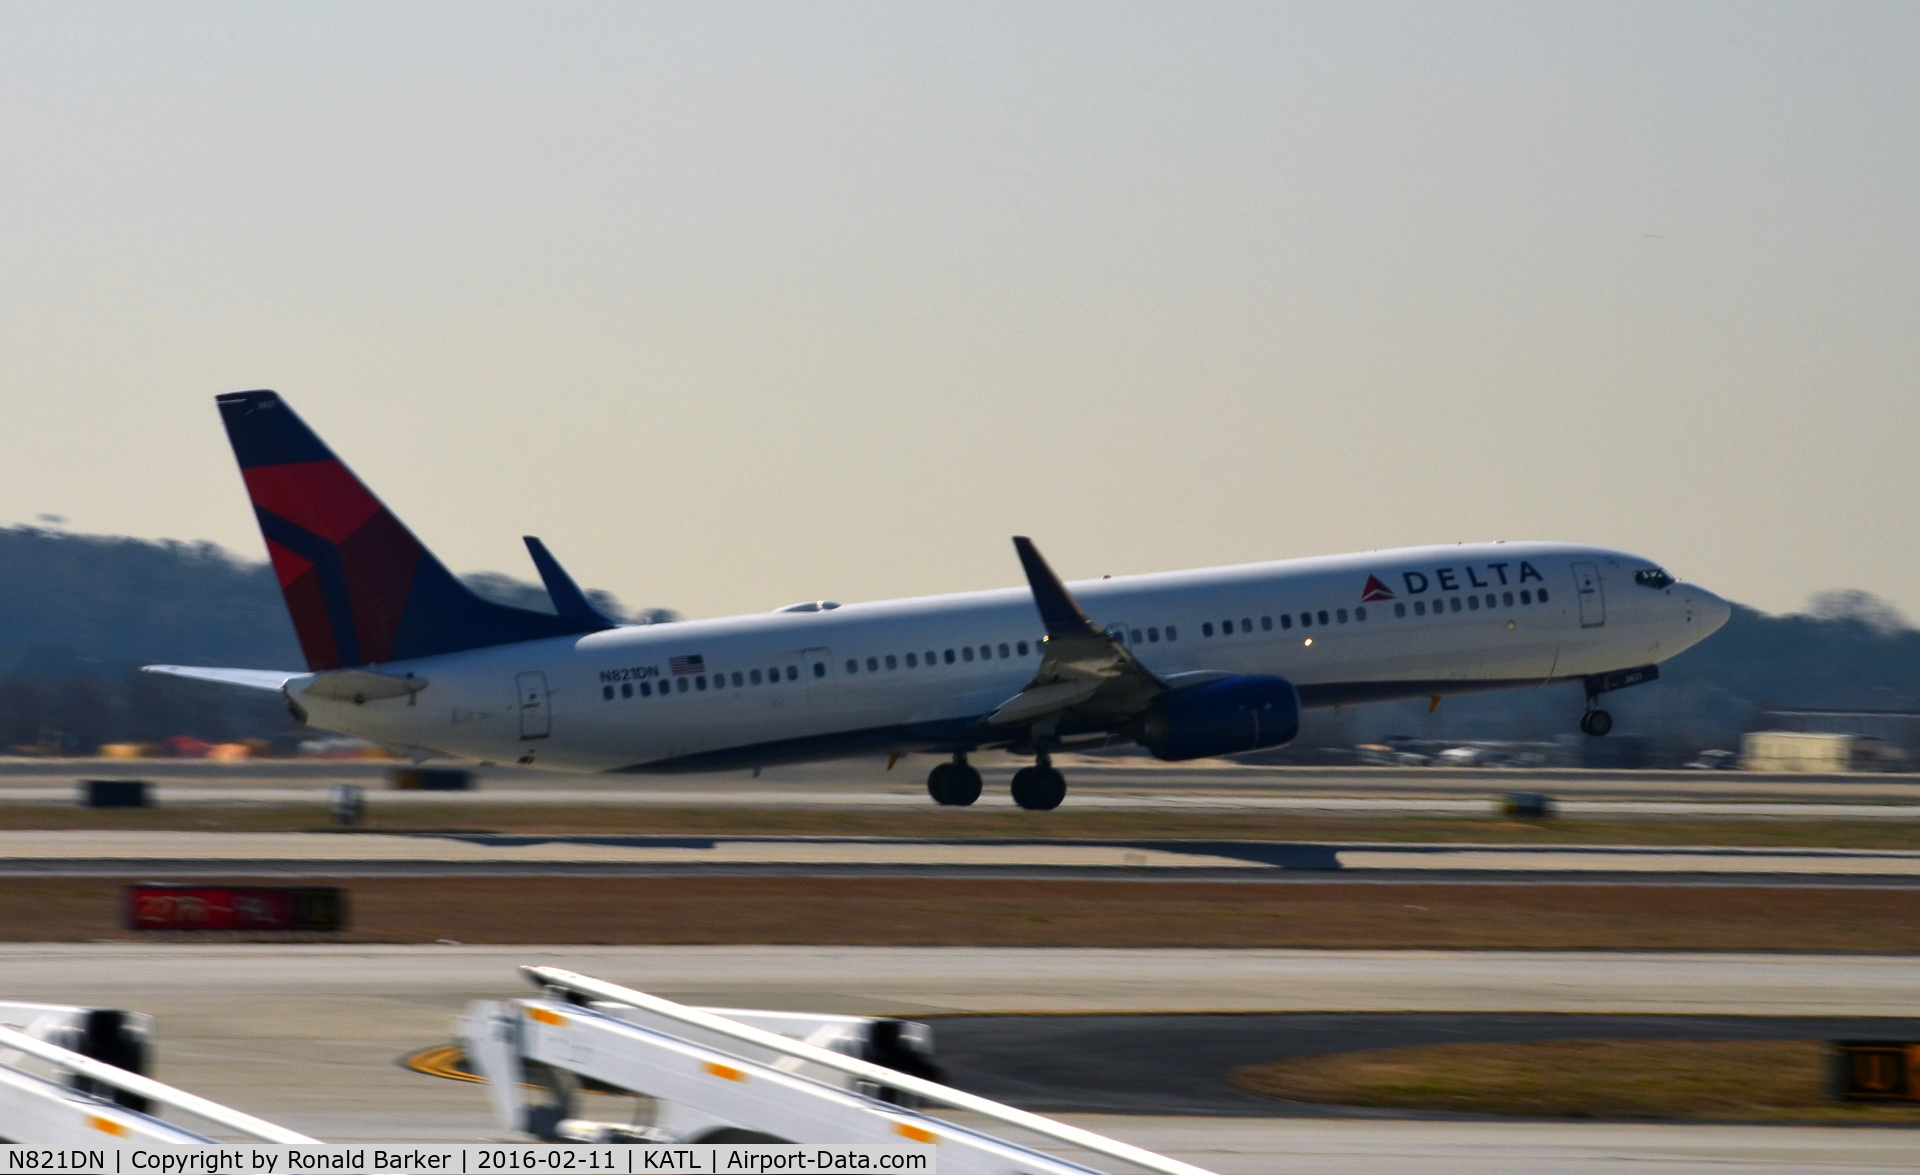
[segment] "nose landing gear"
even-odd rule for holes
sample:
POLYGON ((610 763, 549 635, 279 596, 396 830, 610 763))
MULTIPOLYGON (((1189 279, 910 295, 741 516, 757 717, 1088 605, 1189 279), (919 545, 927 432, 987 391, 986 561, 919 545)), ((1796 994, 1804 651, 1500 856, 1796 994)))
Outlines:
POLYGON ((1011 794, 1017 805, 1026 810, 1045 811, 1057 808, 1065 798, 1066 783, 1062 774, 1052 767, 1050 755, 1044 750, 1038 752, 1036 766, 1016 771, 1011 780, 1011 794))
POLYGON ((929 794, 939 804, 945 806, 969 806, 976 802, 982 792, 982 780, 979 772, 968 763, 964 752, 956 752, 951 762, 938 764, 930 772, 927 784, 929 794))
POLYGON ((1583 715, 1580 721, 1580 729, 1589 736, 1600 737, 1609 733, 1613 724, 1610 714, 1605 710, 1592 706, 1592 699, 1589 699, 1589 708, 1583 715))

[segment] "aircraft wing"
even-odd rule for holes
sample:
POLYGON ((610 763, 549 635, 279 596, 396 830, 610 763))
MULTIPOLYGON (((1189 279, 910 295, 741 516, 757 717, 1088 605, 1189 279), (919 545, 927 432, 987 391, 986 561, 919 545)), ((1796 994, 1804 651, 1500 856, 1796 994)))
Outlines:
POLYGON ((150 665, 141 667, 143 672, 201 680, 260 690, 279 691, 292 679, 308 675, 305 671, 262 670, 169 665, 150 665))
POLYGON ((1070 711, 1091 716, 1125 717, 1139 711, 1154 697, 1170 688, 1167 683, 1142 666, 1124 644, 1092 623, 1031 542, 1024 535, 1013 538, 1047 634, 1041 643, 1042 660, 1033 680, 1017 694, 1000 705, 985 720, 989 726, 1040 725, 1070 711))

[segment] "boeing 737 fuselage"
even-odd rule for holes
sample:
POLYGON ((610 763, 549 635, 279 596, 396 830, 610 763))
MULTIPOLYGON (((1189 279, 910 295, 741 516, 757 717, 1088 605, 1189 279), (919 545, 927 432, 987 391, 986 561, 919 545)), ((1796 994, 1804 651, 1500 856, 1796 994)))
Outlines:
POLYGON ((556 607, 553 614, 506 607, 476 598, 382 506, 273 392, 243 392, 218 400, 309 666, 305 673, 153 666, 152 671, 280 691, 301 721, 410 752, 592 772, 704 771, 873 754, 937 754, 928 789, 939 803, 972 804, 982 787, 968 753, 1002 747, 1037 760, 1014 776, 1013 797, 1025 808, 1057 807, 1066 787, 1049 754, 1060 747, 1133 740, 1163 759, 1189 759, 1280 746, 1295 737, 1302 708, 1582 682, 1589 700, 1581 728, 1598 737, 1612 726, 1599 696, 1658 676, 1656 665, 1716 632, 1731 614, 1726 601, 1626 552, 1567 543, 1506 542, 1413 548, 1062 584, 1028 540, 1015 539, 1027 587, 861 604, 801 603, 766 614, 642 626, 618 624, 598 612, 537 539, 526 541, 556 607))

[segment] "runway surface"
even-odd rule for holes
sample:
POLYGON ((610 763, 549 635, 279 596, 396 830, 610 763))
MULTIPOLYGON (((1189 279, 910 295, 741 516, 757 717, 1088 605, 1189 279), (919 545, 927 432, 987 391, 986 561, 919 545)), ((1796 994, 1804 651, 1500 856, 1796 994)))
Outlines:
MULTIPOLYGON (((1418 1013, 1388 1014, 1220 1014, 1190 1013, 928 1017, 946 1084, 1035 1112, 1260 1117, 1407 1117, 1397 1112, 1276 1100, 1241 1090, 1229 1081, 1233 1069, 1285 1060, 1358 1051, 1465 1043, 1506 1043, 1593 1039, 1670 1040, 1920 1040, 1920 1019, 1418 1013)), ((407 1064, 425 1074, 471 1080, 472 1067, 455 1043, 410 1057, 407 1064)), ((1463 1117, 1438 1112, 1416 1115, 1425 1118, 1463 1117)))
MULTIPOLYGON (((495 1133, 479 1087, 421 1077, 393 1063, 401 1055, 447 1038, 451 1020, 467 1000, 531 992, 514 970, 520 963, 550 963, 690 1002, 881 1014, 1174 1011, 1726 1013, 1858 1017, 1909 1016, 1920 1003, 1920 978, 1909 959, 1863 956, 1706 955, 1453 952, 1174 951, 707 948, 521 948, 89 944, 0 946, 0 984, 7 998, 124 1007, 157 1015, 159 1078, 329 1140, 479 1139, 495 1133)), ((1222 1172, 1437 1173, 1657 1171, 1665 1175, 1752 1170, 1854 1172, 1912 1169, 1919 1132, 1894 1129, 1506 1122, 1281 1119, 1072 1114, 1068 1120, 1222 1172)), ((943 1047, 962 1048, 958 1021, 936 1024, 943 1047)))
POLYGON ((1920 885, 1920 852, 1891 850, 1578 846, 1547 848, 1498 845, 980 839, 957 840, 880 838, 524 835, 473 833, 289 833, 45 830, 0 832, 0 874, 85 876, 166 875, 208 871, 325 875, 671 875, 675 874, 1025 876, 1262 880, 1302 875, 1391 880, 1634 880, 1658 883, 1682 881, 1920 885))
MULTIPOLYGON (((1566 815, 1630 817, 1755 816, 1920 820, 1920 775, 1770 775, 1740 772, 1608 771, 1455 768, 1311 768, 1205 764, 1158 764, 1138 759, 1059 758, 1070 783, 1069 805, 1100 810, 1237 811, 1450 816, 1490 814, 1507 791, 1535 791, 1553 795, 1566 815)), ((71 805, 79 779, 138 778, 154 783, 161 804, 319 804, 335 783, 361 785, 374 808, 515 805, 671 807, 794 807, 814 809, 932 809, 923 785, 928 759, 915 756, 889 773, 884 760, 843 762, 699 776, 577 775, 503 767, 476 768, 477 790, 451 793, 386 790, 391 764, 289 760, 224 763, 190 760, 0 760, 0 803, 71 805)), ((987 787, 979 804, 989 809, 1012 808, 1006 784, 1016 763, 1002 756, 979 756, 987 787)))

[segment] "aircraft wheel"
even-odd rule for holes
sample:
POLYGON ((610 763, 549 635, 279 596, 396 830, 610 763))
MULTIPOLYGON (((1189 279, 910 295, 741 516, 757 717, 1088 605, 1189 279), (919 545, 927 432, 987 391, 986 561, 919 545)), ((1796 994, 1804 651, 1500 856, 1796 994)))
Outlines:
POLYGON ((980 772, 969 764, 949 764, 950 772, 947 777, 945 798, 940 802, 954 806, 969 806, 975 803, 982 793, 983 784, 980 772))
POLYGON ((949 797, 951 781, 955 768, 954 763, 942 762, 933 767, 928 776, 927 787, 930 796, 937 804, 946 805, 952 803, 949 797))
POLYGON ((1612 718, 1606 710, 1596 709, 1585 713, 1581 719, 1580 726, 1583 732, 1591 736, 1599 737, 1608 734, 1612 727, 1612 718))
POLYGON ((1060 772, 1051 768, 1031 767, 1016 771, 1011 782, 1012 799, 1023 809, 1039 811, 1052 810, 1059 806, 1066 794, 1066 782, 1060 772))

